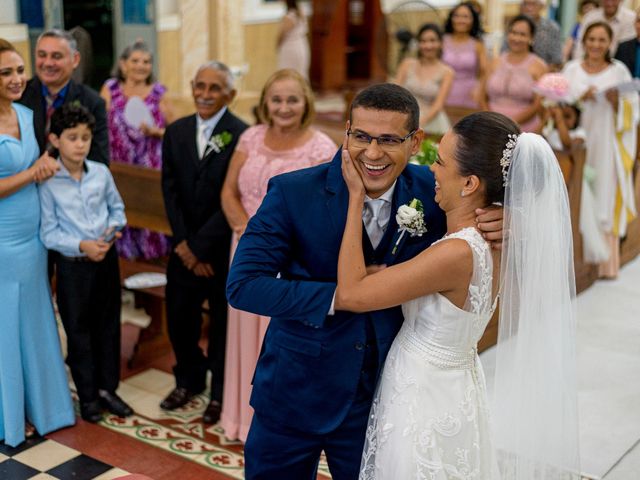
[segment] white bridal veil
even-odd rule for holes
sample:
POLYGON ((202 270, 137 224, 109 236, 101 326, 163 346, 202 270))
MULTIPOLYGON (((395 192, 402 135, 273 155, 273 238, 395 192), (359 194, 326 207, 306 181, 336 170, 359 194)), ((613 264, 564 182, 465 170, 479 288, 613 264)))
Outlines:
POLYGON ((509 167, 504 206, 504 240, 501 267, 502 280, 493 413, 495 441, 502 480, 561 480, 579 478, 578 422, 575 353, 575 282, 571 223, 568 197, 563 177, 555 156, 546 141, 539 135, 524 132, 518 138, 509 167))

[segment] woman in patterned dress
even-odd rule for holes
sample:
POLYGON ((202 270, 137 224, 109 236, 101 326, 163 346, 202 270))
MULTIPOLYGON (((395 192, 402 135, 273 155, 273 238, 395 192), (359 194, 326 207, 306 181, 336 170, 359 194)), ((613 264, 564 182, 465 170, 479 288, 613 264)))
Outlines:
MULTIPOLYGON (((136 42, 123 51, 117 64, 114 77, 106 81, 100 93, 105 101, 108 114, 108 122, 111 162, 124 163, 158 170, 162 167, 161 148, 165 126, 174 119, 171 106, 166 97, 166 88, 159 83, 153 81, 152 68, 153 58, 144 42, 136 42), (129 100, 135 97, 141 98, 148 110, 153 123, 143 123, 138 126, 129 125, 125 111, 129 100)), ((145 229, 126 227, 121 238, 117 242, 117 247, 121 256, 129 259, 136 258, 153 259, 167 255, 170 248, 169 240, 165 235, 145 229)))

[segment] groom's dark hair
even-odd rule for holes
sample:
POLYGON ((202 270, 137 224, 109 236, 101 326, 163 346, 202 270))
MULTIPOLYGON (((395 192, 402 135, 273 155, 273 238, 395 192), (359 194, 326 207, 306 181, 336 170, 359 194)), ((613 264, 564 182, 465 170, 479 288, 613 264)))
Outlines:
POLYGON ((413 131, 419 128, 419 106, 414 96, 406 89, 398 85, 389 83, 383 83, 370 86, 366 88, 356 95, 350 106, 349 117, 350 122, 352 122, 352 117, 353 109, 359 107, 368 109, 398 112, 409 115, 406 126, 408 131, 413 131))

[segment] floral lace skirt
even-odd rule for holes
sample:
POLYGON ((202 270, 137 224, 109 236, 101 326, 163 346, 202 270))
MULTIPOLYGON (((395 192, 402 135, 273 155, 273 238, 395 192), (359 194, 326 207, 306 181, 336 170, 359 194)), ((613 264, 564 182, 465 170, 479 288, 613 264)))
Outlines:
POLYGON ((387 359, 370 414, 359 480, 404 479, 446 480, 451 479, 496 480, 498 476, 490 435, 484 375, 474 349, 466 353, 454 352, 420 339, 411 330, 403 328, 392 346, 387 359))

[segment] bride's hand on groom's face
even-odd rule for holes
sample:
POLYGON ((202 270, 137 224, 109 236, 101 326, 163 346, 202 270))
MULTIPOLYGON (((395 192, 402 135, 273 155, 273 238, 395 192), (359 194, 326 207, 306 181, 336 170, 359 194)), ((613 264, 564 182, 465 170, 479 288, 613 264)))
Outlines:
POLYGON ((354 163, 348 150, 348 135, 345 135, 342 152, 342 174, 351 196, 360 196, 364 199, 365 191, 365 187, 359 173, 355 168, 354 163))
POLYGON ((491 243, 492 248, 499 250, 502 248, 503 230, 503 206, 493 205, 484 209, 476 209, 476 224, 485 239, 491 243))

